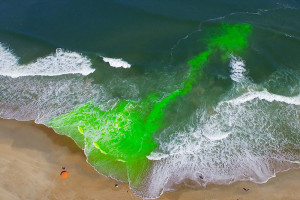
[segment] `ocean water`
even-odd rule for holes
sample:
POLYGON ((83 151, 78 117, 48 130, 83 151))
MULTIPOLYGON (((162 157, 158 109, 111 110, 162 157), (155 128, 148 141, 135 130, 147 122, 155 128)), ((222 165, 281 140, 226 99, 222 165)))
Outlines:
POLYGON ((100 1, 37 1, 33 0, 23 1, 0 1, 0 117, 25 121, 30 120, 51 127, 58 133, 71 137, 86 154, 88 162, 101 174, 129 183, 135 194, 144 198, 155 198, 167 191, 172 191, 179 183, 192 187, 205 186, 209 183, 224 184, 248 180, 262 184, 279 172, 300 167, 300 3, 294 0, 282 1, 267 0, 250 2, 233 0, 229 1, 164 0, 100 1))

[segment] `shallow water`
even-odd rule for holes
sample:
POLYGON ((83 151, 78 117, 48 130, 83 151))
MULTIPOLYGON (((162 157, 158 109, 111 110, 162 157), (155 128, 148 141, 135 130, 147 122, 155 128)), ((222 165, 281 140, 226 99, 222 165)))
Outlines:
MULTIPOLYGON (((90 102, 95 107, 73 122, 73 129, 67 124, 61 124, 62 132, 55 127, 59 133, 69 135, 84 149, 89 161, 101 173, 123 181, 128 180, 137 195, 147 198, 154 198, 189 178, 196 184, 206 185, 208 183, 228 184, 239 180, 250 180, 254 182, 265 182, 277 172, 293 168, 299 168, 300 158, 299 115, 300 107, 300 74, 299 67, 300 33, 300 4, 295 1, 255 1, 250 4, 233 1, 201 1, 150 1, 114 1, 84 2, 78 1, 24 2, 12 1, 0 3, 0 117, 22 120, 33 120, 51 126, 51 120, 64 116, 90 102), (207 35, 219 35, 221 23, 232 24, 249 24, 252 28, 252 33, 247 39, 247 46, 242 50, 223 53, 212 47, 214 52, 204 64, 191 89, 163 110, 163 118, 156 115, 155 119, 160 121, 158 127, 156 122, 149 125, 151 134, 146 137, 153 142, 136 162, 129 163, 119 162, 129 158, 118 153, 123 147, 116 146, 116 150, 108 149, 110 143, 122 135, 121 131, 108 131, 106 136, 99 137, 105 128, 110 126, 102 112, 109 112, 115 121, 122 106, 118 106, 120 102, 128 102, 124 108, 134 123, 138 123, 148 115, 153 105, 149 103, 149 94, 155 94, 151 102, 161 102, 175 91, 182 88, 191 75, 189 60, 208 49, 207 35), (84 132, 85 120, 93 112, 93 121, 100 124, 93 134, 99 131, 96 139, 104 142, 90 148, 81 136, 80 132, 84 132), (143 169, 141 174, 134 171, 139 165, 143 169), (115 159, 102 157, 103 152, 107 153, 115 159), (105 166, 115 166, 109 170, 105 166), (104 58, 108 58, 111 62, 106 62, 104 58)), ((146 141, 136 132, 137 146, 146 141)), ((126 128, 126 134, 135 133, 137 126, 132 130, 126 128)), ((136 150, 133 145, 129 152, 134 151, 139 152, 144 146, 136 150)), ((121 128, 128 127, 123 124, 121 128)))

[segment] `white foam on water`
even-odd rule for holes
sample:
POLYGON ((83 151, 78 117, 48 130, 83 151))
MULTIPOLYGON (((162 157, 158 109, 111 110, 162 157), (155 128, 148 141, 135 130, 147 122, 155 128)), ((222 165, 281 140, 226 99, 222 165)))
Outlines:
POLYGON ((110 63, 109 64, 111 67, 120 68, 120 67, 125 68, 129 68, 132 66, 129 63, 120 58, 114 58, 102 57, 104 62, 110 63))
POLYGON ((90 101, 102 99, 108 97, 109 95, 101 85, 92 84, 92 80, 84 76, 76 74, 77 75, 64 75, 64 77, 49 77, 31 76, 14 78, 6 76, 0 76, 0 117, 4 118, 15 119, 23 121, 34 120, 38 123, 45 123, 52 118, 63 114, 77 107, 90 101))
POLYGON ((153 161, 153 166, 149 175, 144 182, 147 186, 144 190, 138 191, 138 195, 145 196, 158 197, 164 192, 174 190, 176 184, 184 183, 188 184, 187 180, 191 180, 194 184, 203 185, 210 183, 219 184, 230 184, 237 181, 250 181, 258 183, 263 183, 275 176, 277 172, 284 171, 293 168, 300 168, 300 155, 297 153, 300 149, 300 137, 299 133, 300 121, 300 102, 298 97, 286 97, 279 95, 272 94, 266 91, 252 91, 228 101, 222 101, 214 107, 213 112, 201 109, 192 117, 198 119, 198 124, 183 131, 178 131, 170 134, 168 141, 161 138, 156 139, 159 143, 159 152, 150 154, 148 158, 153 161), (244 96, 252 96, 244 101, 244 96), (203 179, 199 178, 201 175, 203 179))
MULTIPOLYGON (((243 107, 244 105, 251 104, 252 102, 256 104, 262 101, 266 101, 269 103, 275 102, 279 103, 283 103, 287 105, 291 105, 300 106, 300 95, 292 97, 288 97, 271 93, 266 90, 261 91, 251 91, 241 95, 233 99, 225 101, 220 101, 215 109, 219 111, 219 108, 228 107, 234 107, 238 106, 243 107), (225 104, 230 104, 226 107, 225 104)), ((203 125, 203 132, 214 132, 210 134, 204 134, 202 135, 213 141, 216 140, 220 140, 224 139, 228 137, 232 134, 232 128, 234 128, 236 119, 231 115, 226 116, 226 119, 223 119, 224 116, 220 115, 213 115, 209 118, 211 123, 207 122, 207 123, 203 125), (226 126, 220 129, 218 121, 226 120, 226 126)))
POLYGON ((91 63, 89 59, 82 55, 75 52, 71 52, 60 49, 56 49, 56 53, 50 55, 43 58, 38 58, 35 62, 25 65, 19 65, 19 59, 7 48, 5 48, 0 42, 0 75, 4 76, 8 76, 14 78, 25 76, 38 76, 36 75, 45 76, 56 76, 66 74, 78 74, 87 75, 94 72, 96 70, 91 67, 91 63))
POLYGON ((246 70, 244 67, 245 67, 245 62, 240 58, 233 55, 231 55, 230 58, 230 63, 229 65, 231 69, 230 73, 231 72, 230 76, 233 81, 238 82, 242 82, 246 80, 245 74, 246 70))
MULTIPOLYGON (((275 101, 284 103, 289 104, 296 105, 300 105, 300 96, 290 97, 283 96, 271 93, 266 90, 262 90, 264 91, 256 91, 248 92, 234 99, 226 101, 224 102, 235 105, 243 104, 247 102, 252 101, 256 99, 263 100, 267 100, 265 101, 271 102, 275 101)), ((224 103, 223 101, 222 103, 224 103)))
POLYGON ((152 153, 148 156, 146 157, 150 160, 161 160, 168 157, 170 156, 167 154, 165 154, 157 152, 150 152, 152 153))

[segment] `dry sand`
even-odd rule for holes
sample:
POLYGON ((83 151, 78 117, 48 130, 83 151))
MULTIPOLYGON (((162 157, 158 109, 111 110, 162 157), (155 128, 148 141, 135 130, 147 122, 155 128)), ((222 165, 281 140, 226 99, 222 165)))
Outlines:
MULTIPOLYGON (((32 122, 20 122, 13 120, 6 120, 0 119, 0 200, 82 200, 120 200, 135 200, 140 199, 134 195, 125 183, 120 183, 118 188, 115 187, 116 181, 98 174, 85 160, 85 156, 82 150, 78 148, 70 138, 60 135, 54 133, 53 130, 41 125, 37 125, 32 122), (63 165, 69 173, 68 179, 62 179, 59 174, 63 165)), ((158 199, 163 200, 259 200, 300 200, 300 170, 292 170, 288 172, 279 173, 276 178, 272 178, 266 184, 256 184, 249 182, 241 182, 226 186, 209 185, 208 187, 195 190, 187 188, 181 188, 175 192, 168 192, 158 199), (244 191, 243 187, 251 189, 248 192, 244 191)))

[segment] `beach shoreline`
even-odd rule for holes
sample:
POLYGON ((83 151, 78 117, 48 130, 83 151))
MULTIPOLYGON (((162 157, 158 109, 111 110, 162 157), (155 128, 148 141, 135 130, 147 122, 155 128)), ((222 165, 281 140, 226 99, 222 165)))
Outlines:
MULTIPOLYGON (((0 199, 12 200, 21 199, 126 199, 136 200, 141 199, 134 195, 127 184, 118 182, 110 178, 103 176, 94 170, 94 168, 86 162, 86 158, 84 153, 75 143, 72 139, 66 136, 57 134, 50 128, 40 124, 36 124, 32 121, 26 122, 9 119, 0 119, 0 178, 0 199), (69 174, 68 179, 62 179, 59 175, 63 167, 65 167, 69 174), (118 187, 114 186, 118 183, 118 187)), ((300 169, 279 173, 264 184, 253 183, 248 181, 242 182, 238 182, 228 185, 216 185, 210 184, 203 188, 192 189, 182 185, 177 186, 178 190, 164 193, 158 200, 205 199, 235 199, 244 200, 251 199, 278 200, 282 199, 289 200, 300 200, 300 169)))

